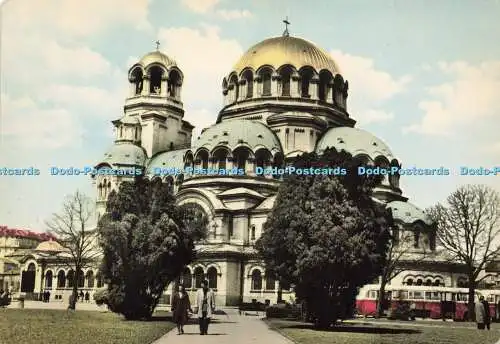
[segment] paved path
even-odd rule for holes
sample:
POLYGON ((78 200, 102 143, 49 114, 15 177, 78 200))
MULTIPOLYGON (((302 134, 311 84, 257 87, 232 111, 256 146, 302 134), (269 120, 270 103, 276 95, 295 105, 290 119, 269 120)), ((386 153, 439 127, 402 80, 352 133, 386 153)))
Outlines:
POLYGON ((260 316, 240 315, 236 312, 225 315, 216 315, 209 326, 208 335, 200 336, 198 324, 192 323, 184 326, 184 335, 177 335, 177 329, 175 328, 171 331, 153 343, 154 344, 229 344, 248 344, 252 343, 275 344, 294 344, 292 342, 276 332, 269 329, 260 316))

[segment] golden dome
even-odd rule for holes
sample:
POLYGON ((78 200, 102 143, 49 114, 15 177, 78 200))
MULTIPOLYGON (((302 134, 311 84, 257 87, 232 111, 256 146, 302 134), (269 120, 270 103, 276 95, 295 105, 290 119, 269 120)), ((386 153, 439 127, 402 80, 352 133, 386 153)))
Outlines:
POLYGON ((240 59, 233 68, 238 74, 247 67, 249 67, 255 70, 264 65, 270 65, 277 69, 286 64, 294 66, 297 70, 304 66, 311 66, 318 72, 323 69, 329 70, 334 75, 340 73, 336 63, 327 52, 308 41, 301 38, 286 36, 281 36, 267 39, 251 47, 240 59))
POLYGON ((37 251, 54 252, 62 252, 68 250, 63 247, 57 242, 52 240, 48 240, 50 241, 45 241, 40 243, 36 248, 35 250, 37 251))
POLYGON ((159 51, 155 51, 149 53, 142 57, 140 61, 138 62, 141 64, 145 67, 153 63, 158 63, 164 65, 165 67, 176 66, 176 62, 173 59, 159 51))

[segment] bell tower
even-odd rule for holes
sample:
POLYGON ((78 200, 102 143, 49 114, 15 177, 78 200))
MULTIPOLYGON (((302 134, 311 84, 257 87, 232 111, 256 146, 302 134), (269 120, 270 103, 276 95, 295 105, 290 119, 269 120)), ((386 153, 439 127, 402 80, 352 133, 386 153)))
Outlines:
POLYGON ((183 104, 181 100, 181 94, 184 77, 182 72, 174 60, 159 50, 160 42, 156 41, 156 50, 145 55, 129 69, 128 76, 129 86, 129 93, 124 106, 125 117, 138 120, 141 126, 140 135, 140 144, 145 150, 149 158, 159 152, 183 148, 190 145, 193 126, 189 123, 183 120, 184 114, 183 104))

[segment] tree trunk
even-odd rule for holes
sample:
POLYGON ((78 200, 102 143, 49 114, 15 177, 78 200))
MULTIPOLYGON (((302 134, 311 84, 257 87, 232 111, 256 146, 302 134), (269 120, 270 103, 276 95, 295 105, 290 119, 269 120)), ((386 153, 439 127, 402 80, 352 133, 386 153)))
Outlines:
POLYGON ((377 301, 376 318, 378 318, 382 317, 384 313, 385 295, 385 288, 387 283, 386 279, 382 277, 381 279, 381 283, 379 289, 378 297, 377 301))
POLYGON ((281 303, 282 301, 282 286, 280 282, 278 285, 277 299, 277 303, 281 303))
POLYGON ((69 303, 68 309, 72 310, 76 310, 76 304, 78 297, 78 281, 79 275, 78 273, 79 269, 77 269, 73 276, 73 285, 72 292, 69 303))
POLYGON ((472 322, 476 321, 475 320, 475 285, 473 284, 469 284, 468 301, 468 310, 467 315, 468 313, 468 319, 465 319, 472 322))

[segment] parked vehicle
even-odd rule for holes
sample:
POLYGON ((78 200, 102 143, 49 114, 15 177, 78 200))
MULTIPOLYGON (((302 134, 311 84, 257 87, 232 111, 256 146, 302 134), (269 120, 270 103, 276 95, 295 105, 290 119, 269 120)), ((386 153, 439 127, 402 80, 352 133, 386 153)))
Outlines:
MULTIPOLYGON (((406 314, 400 310, 407 310, 408 316, 437 319, 468 320, 468 288, 453 288, 433 286, 387 286, 384 298, 384 310, 388 312, 390 317, 399 318, 400 316, 391 316, 394 314, 406 314)), ((376 316, 379 289, 379 285, 367 285, 360 289, 356 301, 356 306, 358 315, 367 316, 376 316)), ((475 302, 478 301, 479 296, 483 295, 490 305, 490 314, 493 321, 500 318, 498 307, 500 300, 500 290, 486 290, 476 290, 475 302)), ((401 315, 404 319, 407 315, 401 315)))

